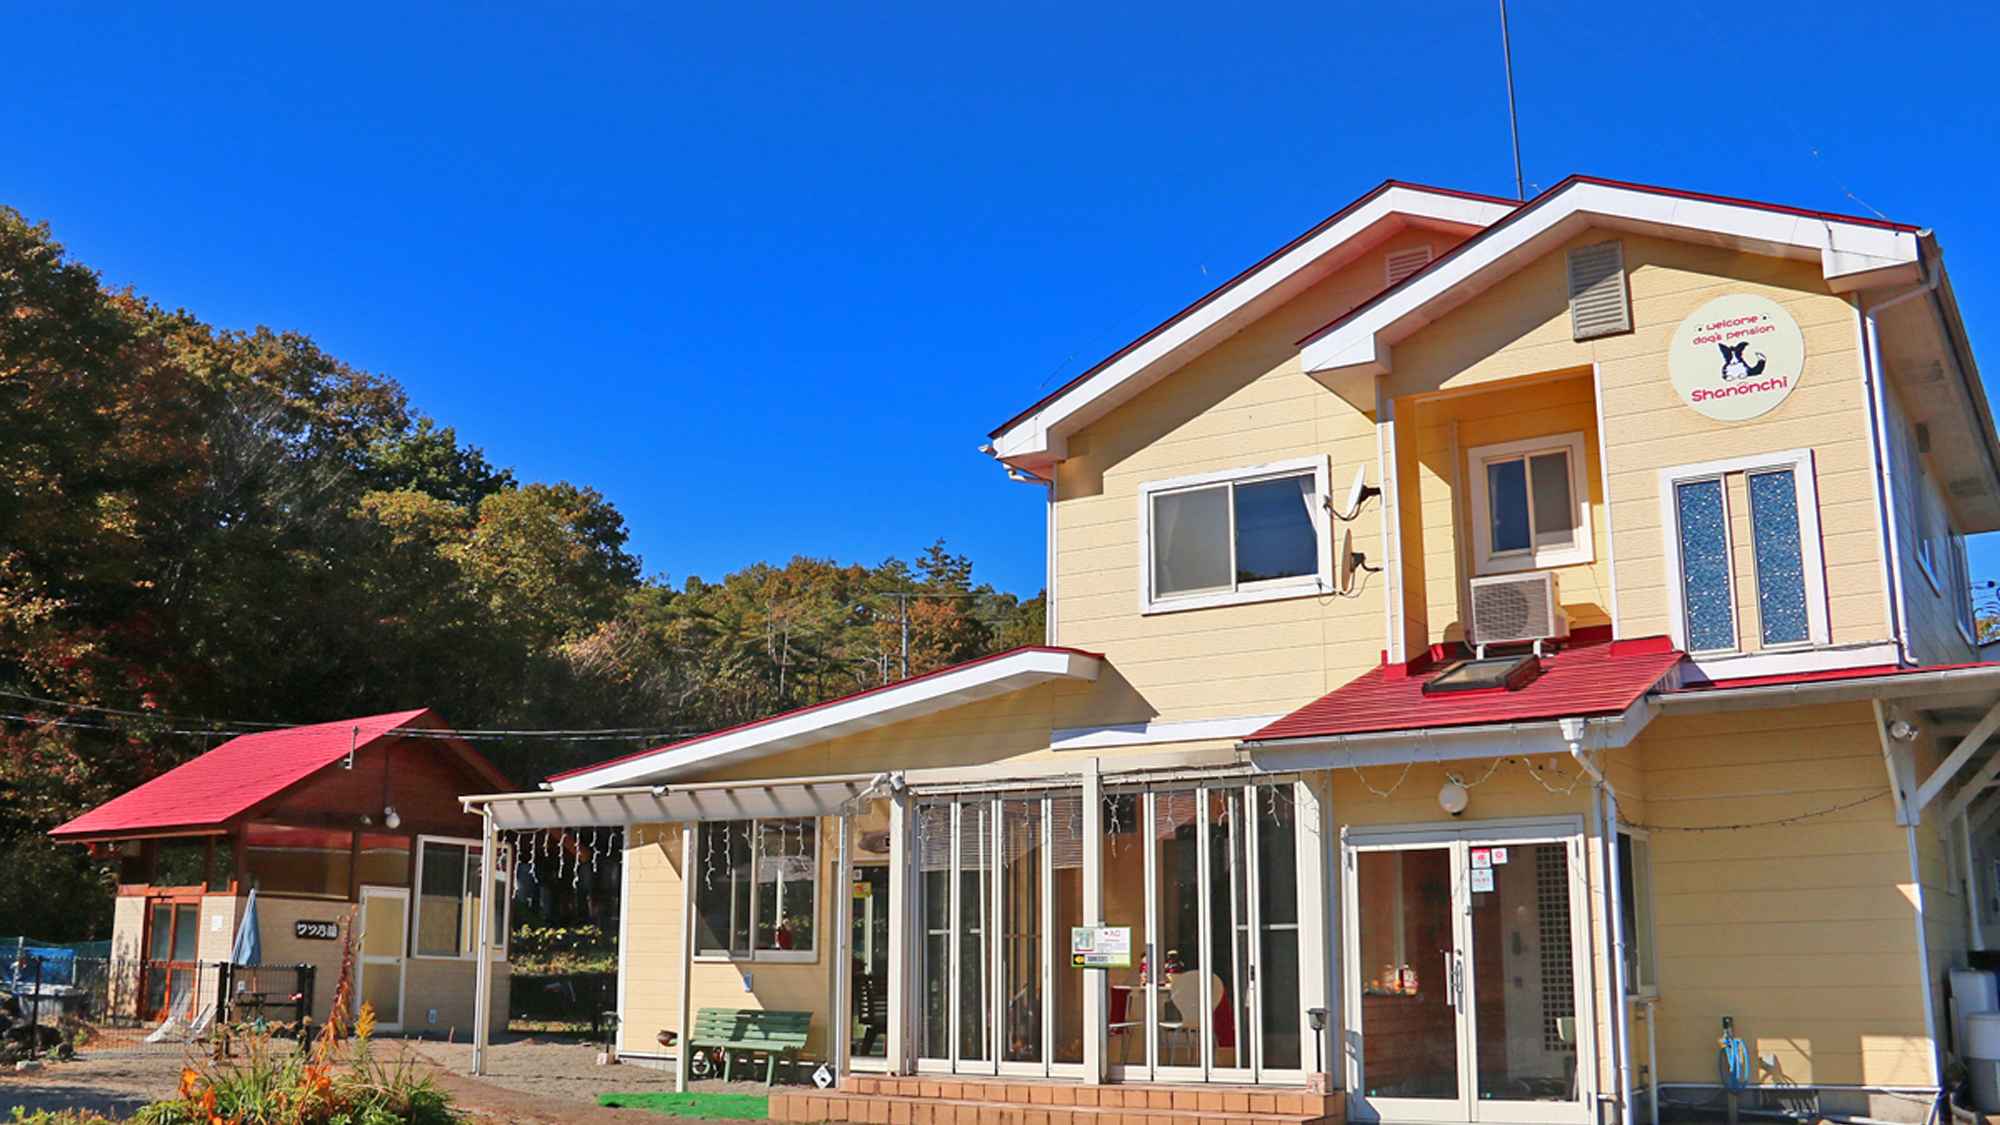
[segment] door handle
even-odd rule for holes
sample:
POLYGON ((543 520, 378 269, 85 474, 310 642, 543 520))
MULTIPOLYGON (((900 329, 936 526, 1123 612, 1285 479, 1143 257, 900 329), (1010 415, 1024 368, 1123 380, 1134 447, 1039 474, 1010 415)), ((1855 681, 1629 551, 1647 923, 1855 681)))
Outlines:
POLYGON ((1446 983, 1446 992, 1448 1003, 1455 1008, 1462 1008, 1462 962, 1455 950, 1445 950, 1443 954, 1445 963, 1446 983))

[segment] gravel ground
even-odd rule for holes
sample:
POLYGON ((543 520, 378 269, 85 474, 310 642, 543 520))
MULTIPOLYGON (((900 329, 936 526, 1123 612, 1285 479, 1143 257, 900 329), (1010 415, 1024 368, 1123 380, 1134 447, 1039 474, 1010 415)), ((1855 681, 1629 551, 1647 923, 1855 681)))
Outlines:
MULTIPOLYGON (((442 1071, 440 1081, 463 1109, 487 1121, 547 1125, 671 1125, 679 1119, 638 1111, 597 1108, 599 1094, 673 1090, 673 1072, 632 1065, 598 1066, 596 1045, 511 1037, 490 1047, 487 1077, 470 1077, 470 1045, 378 1038, 378 1054, 402 1050, 442 1071)), ((121 1120, 148 1102, 174 1094, 182 1070, 207 1053, 163 1045, 129 1046, 116 1041, 82 1051, 73 1062, 52 1063, 34 1072, 0 1071, 0 1121, 18 1106, 26 1112, 66 1109, 88 1110, 121 1120)), ((762 1082, 708 1080, 691 1084, 701 1092, 765 1094, 762 1082)))

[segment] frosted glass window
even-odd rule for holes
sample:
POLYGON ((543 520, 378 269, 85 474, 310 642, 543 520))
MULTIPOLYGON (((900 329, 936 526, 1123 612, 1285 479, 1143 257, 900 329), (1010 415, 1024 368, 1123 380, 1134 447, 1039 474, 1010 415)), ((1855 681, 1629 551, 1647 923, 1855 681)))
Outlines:
POLYGON ((1792 470, 1755 472, 1747 475, 1762 643, 1766 646, 1807 642, 1810 638, 1808 609, 1799 522, 1797 492, 1792 470))
POLYGON ((1678 482, 1675 489, 1688 650, 1698 652, 1736 648, 1735 628, 1729 569, 1729 529, 1721 479, 1678 482))
POLYGON ((1231 582, 1228 487, 1221 487, 1166 494, 1154 498, 1153 528, 1155 569, 1154 590, 1159 596, 1230 587, 1231 582))

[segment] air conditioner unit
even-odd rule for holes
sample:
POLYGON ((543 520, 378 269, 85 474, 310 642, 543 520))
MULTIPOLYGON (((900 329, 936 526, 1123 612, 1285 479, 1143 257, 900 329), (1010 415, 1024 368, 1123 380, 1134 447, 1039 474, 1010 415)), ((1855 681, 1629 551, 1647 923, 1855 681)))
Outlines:
POLYGON ((1548 570, 1471 579, 1471 637, 1481 656, 1488 645, 1535 642, 1539 654, 1541 641, 1568 636, 1568 620, 1561 607, 1556 575, 1548 570))

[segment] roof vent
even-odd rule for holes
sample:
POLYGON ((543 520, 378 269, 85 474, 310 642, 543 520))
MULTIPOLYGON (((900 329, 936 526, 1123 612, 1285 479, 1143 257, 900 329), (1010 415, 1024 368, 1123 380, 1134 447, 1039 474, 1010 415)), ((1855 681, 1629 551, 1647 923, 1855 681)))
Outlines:
POLYGON ((1549 570, 1476 578, 1470 582, 1472 638, 1482 658, 1487 645, 1535 641, 1538 649, 1542 641, 1567 636, 1568 619, 1561 609, 1556 575, 1549 570))
POLYGON ((1425 268, 1433 261, 1433 248, 1428 244, 1391 252, 1384 258, 1386 285, 1392 287, 1425 268))
POLYGON ((1571 250, 1567 254, 1569 292, 1572 320, 1573 338, 1578 341, 1631 331, 1630 303, 1620 241, 1614 240, 1571 250))

